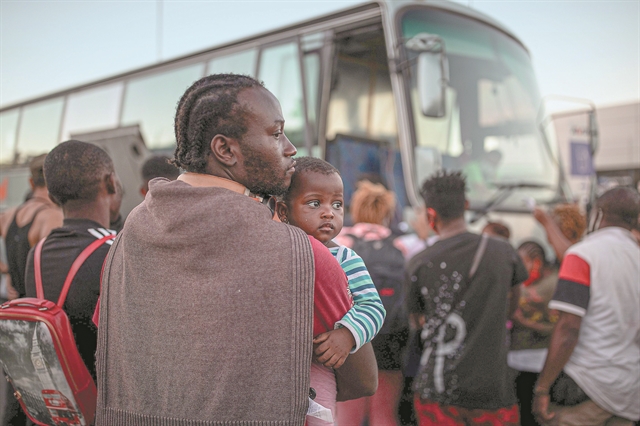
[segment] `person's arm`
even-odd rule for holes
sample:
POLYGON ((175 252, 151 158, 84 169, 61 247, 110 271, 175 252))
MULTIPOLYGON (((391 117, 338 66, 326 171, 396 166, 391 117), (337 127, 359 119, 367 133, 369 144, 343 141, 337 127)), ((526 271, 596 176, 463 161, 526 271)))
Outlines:
POLYGON ((350 291, 353 299, 354 305, 336 324, 337 329, 322 334, 314 338, 314 344, 318 345, 315 352, 318 361, 329 367, 338 368, 343 364, 349 354, 355 353, 366 343, 370 342, 377 334, 382 326, 386 313, 378 293, 362 259, 352 250, 347 247, 338 251, 338 260, 347 277, 350 291), (334 358, 334 362, 329 361, 334 358))
POLYGON ((591 280, 589 263, 577 253, 570 253, 565 256, 560 268, 559 278, 555 294, 549 304, 549 309, 556 309, 560 311, 560 316, 553 332, 545 364, 534 389, 533 411, 540 422, 547 422, 553 418, 554 414, 549 412, 549 390, 571 356, 578 341, 582 318, 587 312, 590 296, 590 284, 591 280))
POLYGON ((361 257, 356 254, 353 250, 346 248, 339 251, 339 262, 347 277, 350 291, 353 299, 354 305, 337 324, 346 328, 352 333, 355 340, 355 346, 351 349, 351 353, 355 353, 362 345, 371 341, 379 332, 386 316, 386 312, 372 279, 361 257))
POLYGON ((371 343, 367 343, 360 348, 356 353, 349 355, 347 359, 340 369, 335 370, 337 386, 337 401, 345 401, 374 395, 377 389, 378 383, 378 369, 371 343))
POLYGON ((546 233, 547 239, 554 250, 556 256, 559 261, 563 259, 566 252, 572 244, 562 233, 560 229, 549 215, 538 207, 534 211, 534 216, 539 223, 544 227, 546 233))
POLYGON ((314 307, 314 320, 313 331, 315 348, 314 352, 317 361, 328 367, 339 368, 345 360, 348 354, 348 350, 353 346, 353 340, 347 340, 345 351, 339 351, 335 348, 345 346, 342 336, 351 338, 349 330, 335 330, 334 336, 327 336, 327 331, 334 330, 335 325, 351 307, 351 297, 349 296, 347 278, 337 261, 325 246, 313 237, 309 237, 313 249, 315 266, 314 307), (332 337, 327 341, 328 337, 332 337))
POLYGON ((521 326, 532 330, 542 335, 550 335, 554 328, 554 324, 545 322, 537 322, 524 317, 523 313, 521 309, 516 309, 516 310, 512 317, 513 321, 521 326))
POLYGON ((549 413, 549 392, 552 385, 562 370, 569 359, 577 343, 582 319, 581 317, 567 312, 561 312, 560 317, 552 335, 545 364, 534 389, 533 409, 534 413, 541 423, 549 421, 554 417, 554 413, 549 413))
POLYGON ((20 296, 19 292, 11 285, 11 277, 7 274, 5 281, 7 295, 7 299, 9 300, 13 300, 19 298, 20 296))

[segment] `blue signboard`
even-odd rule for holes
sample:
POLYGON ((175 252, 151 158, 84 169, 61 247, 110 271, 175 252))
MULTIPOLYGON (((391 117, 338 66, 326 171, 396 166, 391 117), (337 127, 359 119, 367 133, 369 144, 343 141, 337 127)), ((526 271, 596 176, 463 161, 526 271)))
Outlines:
POLYGON ((589 176, 595 174, 590 148, 588 143, 571 141, 570 143, 571 155, 571 175, 576 176, 589 176))

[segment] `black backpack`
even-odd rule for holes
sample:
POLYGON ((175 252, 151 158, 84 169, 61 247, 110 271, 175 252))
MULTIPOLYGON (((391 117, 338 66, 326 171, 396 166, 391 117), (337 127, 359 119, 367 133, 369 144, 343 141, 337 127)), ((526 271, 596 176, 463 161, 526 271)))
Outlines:
POLYGON ((374 284, 379 294, 386 312, 386 318, 378 336, 394 334, 408 328, 408 316, 405 306, 406 294, 404 282, 405 276, 405 259, 400 250, 395 247, 393 243, 396 236, 392 235, 384 239, 371 241, 365 241, 364 239, 349 235, 354 241, 352 248, 363 260, 368 270, 374 284))
POLYGON ((406 346, 408 338, 408 317, 405 305, 406 294, 404 282, 405 273, 404 268, 405 263, 403 254, 392 244, 396 236, 392 235, 382 240, 368 241, 352 236, 354 243, 352 248, 363 260, 379 294, 386 311, 386 316, 383 326, 371 343, 380 370, 400 370, 402 353, 406 346))

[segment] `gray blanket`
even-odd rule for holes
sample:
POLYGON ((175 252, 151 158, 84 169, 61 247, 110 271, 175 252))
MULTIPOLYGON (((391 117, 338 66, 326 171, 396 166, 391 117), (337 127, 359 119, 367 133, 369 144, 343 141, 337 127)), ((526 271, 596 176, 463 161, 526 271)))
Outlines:
POLYGON ((182 181, 152 180, 146 200, 130 214, 106 261, 102 287, 98 350, 97 354, 98 400, 96 425, 303 425, 308 404, 309 374, 311 357, 314 267, 312 250, 307 236, 296 228, 272 221, 270 209, 246 196, 221 188, 192 187, 182 181))

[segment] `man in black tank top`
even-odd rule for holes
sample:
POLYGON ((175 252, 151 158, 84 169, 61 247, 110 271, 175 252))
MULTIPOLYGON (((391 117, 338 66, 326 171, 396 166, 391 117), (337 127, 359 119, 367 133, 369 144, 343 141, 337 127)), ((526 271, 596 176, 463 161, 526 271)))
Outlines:
POLYGON ((51 230, 62 225, 63 218, 61 209, 49 199, 44 177, 43 166, 46 155, 42 155, 35 158, 30 162, 32 195, 27 201, 18 207, 7 211, 0 216, 0 235, 4 236, 7 258, 7 264, 8 272, 11 278, 11 285, 16 290, 20 297, 24 297, 25 293, 24 281, 27 256, 31 248, 41 239, 47 236, 51 230))
MULTIPOLYGON (((43 167, 46 155, 42 155, 33 159, 29 165, 31 173, 30 182, 33 194, 19 207, 7 210, 0 217, 0 236, 4 238, 7 258, 6 270, 2 270, 3 274, 9 272, 10 279, 6 282, 15 289, 18 297, 25 297, 25 269, 29 251, 39 240, 47 236, 51 230, 62 225, 63 216, 60 208, 50 200, 45 183, 43 167)), ((27 419, 13 395, 12 386, 4 386, 0 395, 0 408, 4 405, 4 410, 0 409, 4 414, 0 419, 0 425, 12 425, 21 426, 27 424, 27 419)), ((4 375, 0 373, 0 380, 4 381, 4 375)))

